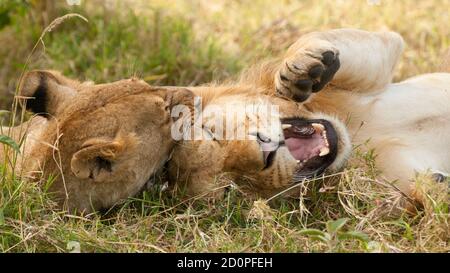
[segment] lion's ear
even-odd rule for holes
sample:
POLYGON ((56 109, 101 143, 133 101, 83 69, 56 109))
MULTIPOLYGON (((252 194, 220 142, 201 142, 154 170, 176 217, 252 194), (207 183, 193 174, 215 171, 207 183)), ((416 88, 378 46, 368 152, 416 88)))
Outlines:
POLYGON ((58 111, 65 102, 73 98, 78 92, 74 88, 79 84, 78 82, 67 78, 63 76, 58 72, 41 70, 36 70, 27 73, 22 80, 20 88, 20 95, 23 96, 28 97, 26 104, 28 109, 36 114, 45 116, 48 114, 52 116, 57 116, 58 111))
POLYGON ((176 88, 172 89, 165 90, 164 97, 168 109, 171 114, 175 113, 175 116, 172 116, 173 120, 177 120, 181 117, 179 112, 185 112, 185 110, 189 117, 190 115, 192 122, 194 118, 195 95, 191 90, 184 88, 176 88))
POLYGON ((188 106, 189 108, 193 107, 194 103, 194 93, 190 90, 186 88, 172 88, 165 91, 164 98, 168 107, 171 109, 177 105, 181 105, 188 106))
POLYGON ((71 169, 74 175, 80 179, 90 179, 96 182, 102 182, 111 180, 111 177, 117 177, 121 175, 122 161, 128 157, 126 154, 132 152, 138 141, 134 135, 128 135, 124 136, 120 136, 115 139, 110 140, 101 138, 96 138, 86 141, 79 150, 72 156, 71 163, 71 169))

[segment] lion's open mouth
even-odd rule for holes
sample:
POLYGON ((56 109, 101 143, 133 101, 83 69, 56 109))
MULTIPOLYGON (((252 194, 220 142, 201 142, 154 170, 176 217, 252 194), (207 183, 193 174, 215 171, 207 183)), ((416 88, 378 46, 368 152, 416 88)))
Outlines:
POLYGON ((301 181, 306 178, 310 178, 324 172, 326 168, 332 164, 337 155, 337 134, 331 123, 325 120, 286 119, 281 121, 285 140, 285 144, 291 154, 297 161, 297 169, 294 175, 295 182, 301 181))
MULTIPOLYGON (((321 174, 333 163, 337 156, 338 136, 336 131, 330 122, 325 120, 309 120, 296 118, 282 119, 282 126, 284 137, 284 144, 288 149, 291 154, 297 161, 297 167, 293 177, 293 182, 299 182, 321 174)), ((265 158, 269 161, 273 161, 276 151, 273 151, 265 158)), ((273 162, 266 162, 267 167, 273 162)))

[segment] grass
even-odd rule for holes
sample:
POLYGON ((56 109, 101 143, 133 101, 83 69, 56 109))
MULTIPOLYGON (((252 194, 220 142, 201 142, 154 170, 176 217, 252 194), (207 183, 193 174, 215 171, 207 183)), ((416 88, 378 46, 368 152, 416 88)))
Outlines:
MULTIPOLYGON (((443 6, 449 6, 450 1, 383 1, 378 5, 370 5, 365 1, 282 1, 277 6, 271 1, 195 1, 117 1, 112 4, 102 1, 88 1, 80 6, 59 5, 54 7, 41 7, 38 1, 13 0, 0 3, 0 61, 0 109, 10 109, 16 84, 25 66, 26 59, 49 20, 70 12, 81 13, 90 23, 77 20, 66 21, 44 36, 45 49, 41 46, 31 58, 27 69, 46 68, 59 70, 71 77, 99 82, 111 81, 137 75, 152 84, 165 85, 194 85, 235 75, 245 66, 262 58, 280 53, 303 32, 340 27, 355 27, 376 30, 388 28, 402 33, 408 46, 396 75, 397 80, 421 73, 435 71, 450 44, 449 16, 443 6)), ((418 177, 417 182, 427 196, 424 209, 414 216, 404 214, 395 209, 401 198, 390 184, 374 179, 373 161, 377 151, 362 154, 355 146, 355 162, 328 182, 312 181, 301 187, 305 194, 302 200, 292 201, 275 198, 268 203, 264 200, 248 200, 235 188, 229 191, 224 202, 210 203, 197 200, 186 201, 153 188, 109 211, 80 217, 57 210, 43 187, 25 181, 5 171, 6 162, 0 165, 0 252, 230 252, 450 252, 449 204, 446 186, 430 186, 426 178, 418 177)))

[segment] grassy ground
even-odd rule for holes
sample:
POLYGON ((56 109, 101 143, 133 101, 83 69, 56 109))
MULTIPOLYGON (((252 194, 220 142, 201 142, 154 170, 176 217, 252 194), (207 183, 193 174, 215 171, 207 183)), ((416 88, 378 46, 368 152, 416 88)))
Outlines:
MULTIPOLYGON (((111 81, 136 75, 152 84, 165 85, 192 85, 225 78, 236 74, 247 65, 260 59, 280 52, 301 34, 310 31, 341 27, 356 27, 370 30, 391 29, 401 33, 408 46, 396 75, 396 80, 420 73, 435 71, 450 44, 449 14, 450 0, 362 1, 312 1, 268 1, 188 1, 82 1, 82 6, 68 6, 62 1, 56 6, 45 0, 1 0, 0 5, 0 109, 10 109, 16 83, 24 67, 26 58, 44 28, 53 19, 69 12, 76 12, 86 17, 89 23, 74 18, 64 22, 45 36, 44 43, 32 57, 28 68, 46 68, 60 70, 69 76, 98 82, 111 81)), ((223 203, 186 202, 153 189, 108 212, 79 217, 55 210, 54 205, 38 185, 27 183, 3 171, 0 165, 0 252, 80 251, 85 252, 119 251, 184 252, 235 251, 242 252, 324 252, 450 252, 450 232, 447 187, 427 187, 427 181, 419 177, 418 182, 427 194, 425 208, 413 217, 393 211, 399 199, 394 189, 387 184, 373 179, 373 154, 362 154, 355 149, 356 162, 329 182, 315 181, 305 185, 305 199, 296 202, 276 199, 270 208, 263 200, 255 202, 245 199, 237 189, 231 190, 223 203)))

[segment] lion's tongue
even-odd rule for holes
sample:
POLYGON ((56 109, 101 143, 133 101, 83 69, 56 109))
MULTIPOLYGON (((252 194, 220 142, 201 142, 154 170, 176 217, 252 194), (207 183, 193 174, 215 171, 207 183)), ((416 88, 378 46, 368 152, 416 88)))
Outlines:
POLYGON ((285 140, 286 145, 294 158, 301 161, 307 160, 320 154, 320 149, 326 146, 325 142, 321 135, 316 133, 310 137, 306 138, 296 138, 292 137, 285 140))

